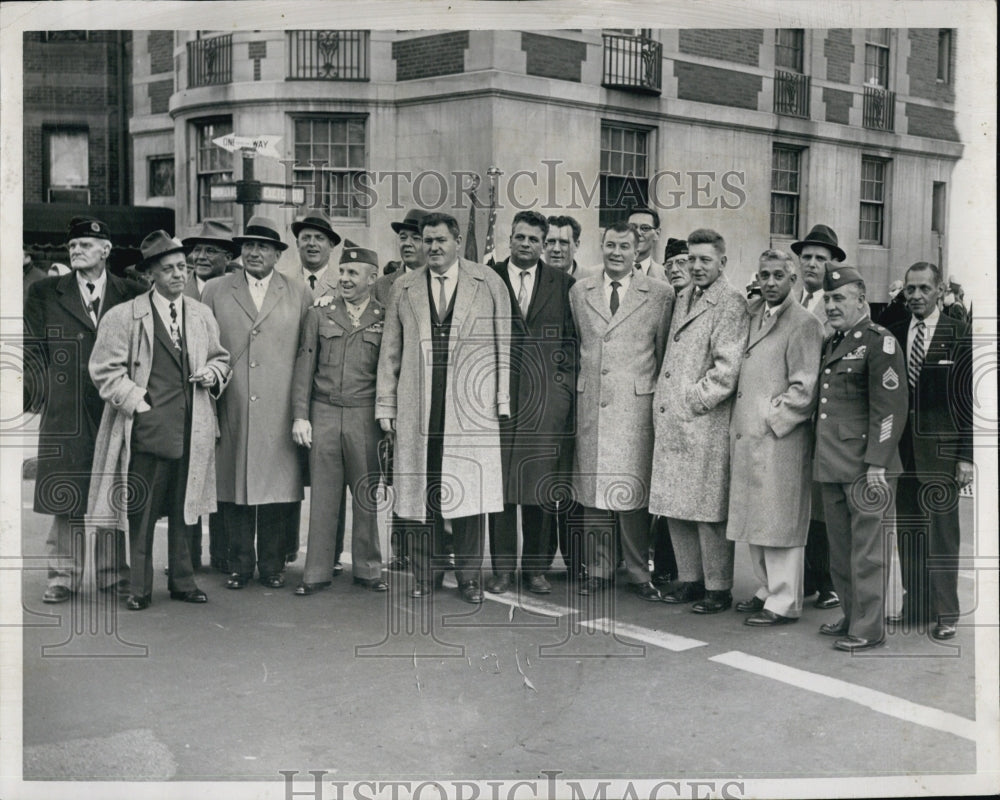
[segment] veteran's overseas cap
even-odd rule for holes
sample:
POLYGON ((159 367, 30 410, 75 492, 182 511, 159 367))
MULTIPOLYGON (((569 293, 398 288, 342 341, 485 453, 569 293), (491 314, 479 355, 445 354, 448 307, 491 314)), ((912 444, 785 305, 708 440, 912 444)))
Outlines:
POLYGON ((828 292, 850 283, 863 282, 862 276, 855 268, 848 266, 837 266, 832 268, 828 267, 826 270, 823 283, 823 289, 828 292))
POLYGON ((359 246, 349 240, 345 240, 340 261, 341 264, 354 262, 369 264, 378 268, 379 264, 377 254, 372 250, 365 248, 359 246))
POLYGON ((72 240, 78 238, 94 238, 110 240, 110 233, 107 224, 92 217, 79 216, 71 219, 68 230, 68 240, 72 240))

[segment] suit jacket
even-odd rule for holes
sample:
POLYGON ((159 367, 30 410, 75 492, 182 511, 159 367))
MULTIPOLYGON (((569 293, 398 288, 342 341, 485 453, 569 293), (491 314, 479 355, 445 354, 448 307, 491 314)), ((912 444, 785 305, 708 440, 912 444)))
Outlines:
POLYGON ((509 283, 508 259, 492 267, 507 287, 512 313, 511 364, 511 417, 500 422, 505 502, 554 507, 555 500, 566 497, 566 479, 571 463, 574 424, 573 413, 577 359, 576 335, 569 300, 569 291, 575 280, 566 273, 538 262, 527 314, 523 315, 517 301, 517 290, 509 283))
MULTIPOLYGON (((26 411, 41 411, 38 451, 38 466, 34 498, 34 511, 45 514, 65 514, 82 517, 86 511, 94 447, 104 405, 88 371, 88 362, 98 332, 83 304, 74 271, 66 275, 42 279, 29 287, 24 309, 24 387, 26 411)), ((113 308, 139 294, 143 287, 107 272, 107 281, 99 313, 99 322, 113 308)))
POLYGON ((389 302, 389 298, 393 285, 402 275, 407 274, 404 267, 401 265, 394 271, 377 278, 372 290, 372 294, 378 302, 384 306, 389 302))
POLYGON ((647 277, 652 278, 666 282, 668 281, 664 265, 652 259, 648 272, 644 273, 647 277))
POLYGON ((293 283, 297 283, 305 287, 312 300, 326 295, 339 296, 339 288, 338 284, 339 274, 338 264, 328 263, 326 270, 321 278, 317 280, 315 289, 310 289, 302 264, 297 264, 292 268, 283 271, 275 269, 293 283))
MULTIPOLYGON (((455 292, 449 339, 442 468, 444 518, 462 517, 503 510, 499 417, 510 415, 510 353, 511 311, 508 291, 502 280, 489 267, 459 258, 459 279, 455 292)), ((423 519, 426 513, 427 433, 430 421, 432 380, 430 297, 427 282, 427 266, 400 276, 394 283, 386 310, 376 382, 376 419, 394 419, 397 431, 394 458, 395 513, 404 518, 423 519)))
POLYGON ((893 335, 863 315, 835 347, 831 336, 824 343, 821 367, 813 478, 819 482, 851 483, 865 474, 868 466, 884 467, 889 473, 897 473, 902 469, 897 447, 907 416, 906 370, 904 356, 893 335))
MULTIPOLYGON (((954 475, 955 461, 973 462, 973 429, 972 356, 969 332, 963 323, 942 313, 939 317, 932 339, 925 343, 925 356, 917 381, 916 392, 909 391, 910 409, 899 447, 904 469, 915 469, 920 482, 932 482, 940 474, 954 475)), ((889 326, 905 359, 908 355, 907 342, 910 319, 908 315, 889 326)))
MULTIPOLYGON (((95 447, 87 514, 91 524, 110 527, 109 520, 116 520, 116 527, 126 530, 129 505, 125 488, 131 455, 132 430, 137 408, 146 395, 155 348, 154 313, 149 293, 145 293, 126 303, 118 305, 102 320, 89 365, 89 371, 101 396, 106 402, 95 447)), ((215 445, 219 430, 216 418, 216 401, 230 379, 229 354, 221 345, 218 326, 209 309, 198 301, 186 299, 184 303, 184 345, 188 374, 207 367, 216 373, 216 385, 211 389, 192 384, 191 415, 187 478, 184 500, 184 515, 186 524, 195 524, 200 516, 216 511, 215 445)))
POLYGON ((674 310, 673 290, 669 285, 635 272, 616 312, 612 317, 604 291, 603 273, 579 280, 570 291, 570 301, 580 345, 580 368, 577 383, 577 423, 573 483, 577 501, 587 506, 617 511, 634 510, 648 506, 652 460, 653 392, 674 310))

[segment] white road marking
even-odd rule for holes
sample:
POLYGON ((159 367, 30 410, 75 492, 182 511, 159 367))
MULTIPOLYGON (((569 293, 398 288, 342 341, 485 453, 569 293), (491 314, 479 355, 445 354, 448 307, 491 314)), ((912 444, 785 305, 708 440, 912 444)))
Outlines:
POLYGON ((738 651, 731 651, 708 658, 712 661, 788 684, 815 693, 856 703, 883 714, 915 724, 952 734, 973 741, 977 740, 976 722, 948 712, 914 703, 906 699, 823 675, 787 666, 738 651))
POLYGON ((613 631, 622 636, 640 641, 665 649, 677 652, 684 651, 703 646, 708 646, 706 642, 660 631, 656 631, 637 625, 602 618, 594 620, 581 620, 580 624, 587 629, 613 631))
POLYGON ((535 600, 527 600, 514 596, 500 595, 484 592, 484 598, 495 602, 522 609, 527 612, 558 618, 574 613, 570 609, 543 601, 535 600))

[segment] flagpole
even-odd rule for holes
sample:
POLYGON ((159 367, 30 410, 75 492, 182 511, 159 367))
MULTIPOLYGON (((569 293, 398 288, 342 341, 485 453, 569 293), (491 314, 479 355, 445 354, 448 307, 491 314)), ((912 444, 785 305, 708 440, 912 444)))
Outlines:
POLYGON ((497 166, 491 165, 487 171, 487 174, 490 179, 490 197, 488 223, 487 233, 484 257, 484 263, 492 265, 495 264, 495 230, 497 215, 497 189, 498 179, 504 173, 497 166))

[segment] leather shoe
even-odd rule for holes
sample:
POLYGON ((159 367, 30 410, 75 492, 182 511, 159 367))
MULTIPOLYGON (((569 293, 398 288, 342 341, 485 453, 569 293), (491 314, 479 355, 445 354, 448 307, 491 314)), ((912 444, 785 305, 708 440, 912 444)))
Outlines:
POLYGON ((876 640, 871 640, 849 635, 849 636, 838 640, 833 644, 836 649, 848 652, 853 652, 873 648, 882 645, 885 641, 884 637, 876 640))
POLYGON ((675 578, 675 576, 667 572, 660 573, 653 573, 651 577, 651 582, 655 588, 662 588, 670 584, 675 578))
POLYGON ((935 626, 931 632, 931 637, 935 640, 940 641, 944 641, 952 639, 957 635, 957 630, 956 626, 950 624, 940 623, 935 626))
POLYGON ((137 611, 139 610, 143 610, 149 607, 151 603, 151 597, 148 595, 141 596, 129 595, 126 600, 125 606, 129 610, 137 611))
POLYGON ((334 565, 332 571, 332 575, 335 577, 340 575, 343 571, 343 566, 341 562, 337 561, 334 565))
POLYGON ((466 602, 472 604, 479 604, 483 602, 483 596, 477 581, 465 581, 459 587, 459 591, 462 599, 466 602))
POLYGON ((767 609, 763 609, 744 620, 745 625, 757 627, 767 627, 794 623, 798 621, 798 618, 787 617, 775 613, 767 609))
POLYGON ((644 583, 632 583, 628 585, 629 591, 635 594, 642 599, 654 602, 661 602, 662 596, 658 589, 649 581, 644 583))
POLYGON ((692 612, 700 614, 714 614, 723 611, 732 607, 732 596, 730 591, 712 590, 707 590, 704 599, 694 603, 691 608, 692 612))
POLYGON ((189 591, 170 591, 169 595, 171 600, 177 600, 189 603, 206 603, 208 599, 204 591, 197 588, 189 591))
POLYGON ((735 605, 735 610, 742 613, 751 612, 761 612, 764 608, 764 601, 755 595, 749 600, 740 602, 735 605))
POLYGON ((48 586, 42 597, 43 602, 52 604, 65 602, 70 599, 72 592, 68 587, 60 585, 48 586))
POLYGON ((819 629, 819 633, 824 635, 841 637, 847 635, 849 630, 849 626, 846 618, 842 618, 835 623, 826 623, 821 625, 819 629))
POLYGON ((705 595, 705 590, 703 582, 684 582, 662 596, 662 601, 671 604, 684 604, 701 600, 705 595))
POLYGON ((333 581, 325 581, 312 583, 301 582, 294 590, 294 594, 298 596, 305 596, 310 595, 330 586, 333 581))
POLYGON ((409 595, 414 598, 425 598, 431 596, 432 592, 432 585, 430 582, 422 581, 418 581, 414 585, 409 595))
POLYGON ((813 604, 815 608, 824 610, 839 607, 840 605, 840 600, 836 593, 831 591, 821 591, 813 604))
POLYGON ((126 596, 130 594, 130 590, 129 581, 126 579, 122 579, 114 583, 110 584, 107 586, 101 587, 101 591, 107 593, 115 592, 119 596, 126 596))
POLYGON ((488 592, 496 594, 505 594, 510 588, 514 581, 514 575, 510 573, 500 573, 492 576, 486 583, 485 587, 488 592))
POLYGON ((380 578, 367 579, 358 577, 353 577, 353 584, 361 586, 372 592, 384 592, 388 591, 388 584, 380 578))
POLYGON ((547 594, 551 593, 552 589, 551 585, 543 574, 538 573, 528 576, 528 583, 527 587, 530 592, 537 594, 547 594))
POLYGON ((609 581, 605 579, 593 577, 588 577, 580 582, 577 591, 578 594, 584 596, 597 595, 607 588, 609 581))
POLYGON ((293 553, 286 554, 285 559, 285 563, 287 564, 296 562, 298 558, 298 553, 297 551, 293 553))
POLYGON ((262 577, 259 582, 267 588, 280 589, 285 585, 285 577, 280 573, 266 577, 262 577))
POLYGON ((249 578, 234 572, 227 580, 226 584, 226 588, 230 589, 239 590, 245 588, 249 582, 249 578))

